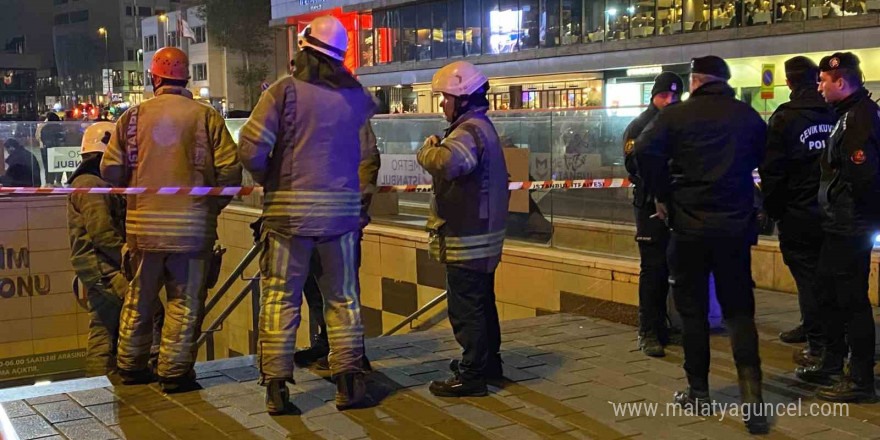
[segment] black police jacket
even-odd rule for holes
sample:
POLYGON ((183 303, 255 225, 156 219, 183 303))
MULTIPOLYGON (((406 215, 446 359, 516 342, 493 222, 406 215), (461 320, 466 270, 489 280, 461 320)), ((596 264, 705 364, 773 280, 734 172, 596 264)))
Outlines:
POLYGON ((817 197, 820 177, 819 160, 826 147, 828 139, 838 116, 814 87, 793 91, 789 102, 779 106, 769 120, 765 158, 759 168, 761 179, 761 187, 764 197, 763 207, 771 218, 778 221, 784 218, 799 221, 809 222, 817 228, 820 222, 820 215, 817 197))
POLYGON ((841 235, 860 235, 872 232, 880 223, 880 177, 878 173, 880 157, 880 108, 871 98, 867 90, 863 88, 835 105, 835 110, 840 118, 834 127, 826 149, 820 160, 821 174, 819 193, 819 203, 825 216, 822 227, 825 231, 841 235))
POLYGON ((753 171, 762 160, 766 139, 766 125, 758 113, 747 104, 736 99, 734 91, 725 82, 713 82, 702 86, 693 92, 688 100, 662 110, 637 139, 634 146, 641 176, 649 193, 654 194, 657 200, 666 204, 669 212, 669 225, 678 234, 702 237, 756 237, 753 171))
POLYGON ((634 193, 633 205, 638 208, 654 211, 653 197, 649 196, 639 175, 637 162, 635 158, 634 149, 634 141, 661 110, 651 103, 648 108, 632 121, 630 123, 625 130, 623 135, 624 149, 625 167, 629 175, 629 179, 634 185, 634 193))

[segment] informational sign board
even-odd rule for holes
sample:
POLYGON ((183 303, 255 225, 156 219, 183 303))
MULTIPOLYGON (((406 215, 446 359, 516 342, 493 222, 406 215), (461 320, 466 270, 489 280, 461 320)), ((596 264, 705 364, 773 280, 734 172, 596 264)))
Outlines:
POLYGON ((775 66, 775 64, 763 64, 761 71, 761 99, 774 99, 775 66))
POLYGON ((49 167, 48 165, 49 172, 56 173, 67 172, 71 172, 75 171, 82 161, 80 154, 80 147, 56 147, 54 148, 49 148, 48 151, 49 167))
POLYGON ((37 376, 47 376, 59 373, 77 371, 85 369, 86 349, 75 349, 66 351, 0 359, 0 381, 4 381, 37 376))
POLYGON ((432 177, 417 163, 416 154, 383 154, 378 179, 378 186, 397 185, 427 185, 432 183, 432 177))

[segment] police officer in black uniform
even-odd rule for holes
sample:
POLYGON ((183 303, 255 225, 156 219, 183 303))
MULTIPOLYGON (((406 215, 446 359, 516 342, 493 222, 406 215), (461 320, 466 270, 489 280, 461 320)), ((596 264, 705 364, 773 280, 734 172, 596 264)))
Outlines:
POLYGON ((834 384, 818 391, 817 396, 824 400, 844 402, 875 401, 874 380, 875 327, 868 295, 868 283, 874 235, 880 222, 880 132, 880 110, 865 87, 858 57, 848 52, 839 52, 821 59, 819 89, 826 101, 832 104, 839 117, 820 161, 821 173, 818 200, 824 216, 823 227, 825 234, 819 257, 818 287, 822 300, 821 307, 826 316, 826 348, 820 364, 796 370, 798 378, 813 382, 834 384), (849 376, 842 377, 844 358, 851 353, 849 376))
POLYGON ((667 247, 669 240, 669 229, 664 220, 655 217, 654 197, 647 193, 639 176, 638 168, 633 151, 634 141, 662 109, 679 101, 683 88, 683 83, 680 77, 672 72, 663 72, 656 77, 651 94, 651 103, 645 111, 628 125, 623 136, 624 143, 625 165, 630 177, 630 181, 635 185, 633 202, 637 229, 635 238, 638 244, 641 262, 639 282, 639 347, 647 356, 658 357, 665 356, 664 346, 669 340, 666 315, 666 301, 669 288, 668 284, 667 247))
POLYGON ((672 229, 668 257, 674 300, 683 323, 684 365, 688 381, 688 390, 675 393, 674 402, 696 408, 701 414, 709 410, 709 327, 707 318, 709 297, 708 286, 710 272, 716 279, 716 294, 729 331, 734 359, 737 368, 742 403, 750 405, 751 416, 745 425, 751 434, 766 433, 769 429, 766 416, 757 409, 762 404, 760 360, 755 322, 750 247, 758 240, 752 173, 763 157, 766 139, 766 125, 758 113, 747 104, 736 99, 734 90, 726 83, 731 77, 728 65, 719 57, 708 56, 691 60, 690 99, 662 110, 635 141, 635 153, 647 192, 655 195, 658 218, 667 218, 672 229))
POLYGON ((807 342, 807 348, 795 352, 795 360, 799 365, 808 366, 818 362, 822 352, 822 315, 815 285, 818 261, 823 238, 817 195, 819 186, 819 160, 837 117, 817 90, 819 70, 817 65, 809 58, 798 56, 785 61, 786 82, 791 90, 790 101, 779 106, 769 120, 765 158, 759 169, 764 200, 763 206, 770 218, 778 222, 780 248, 784 259, 797 285, 802 325, 790 331, 780 334, 780 338, 785 342, 807 342))

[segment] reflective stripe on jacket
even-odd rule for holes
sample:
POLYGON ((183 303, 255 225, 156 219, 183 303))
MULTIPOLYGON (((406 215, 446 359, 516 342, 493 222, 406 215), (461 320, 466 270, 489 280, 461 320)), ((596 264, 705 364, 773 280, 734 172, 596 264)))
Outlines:
POLYGON ((487 117, 485 107, 463 114, 449 129, 444 139, 438 144, 426 143, 418 153, 418 162, 433 176, 434 192, 428 224, 430 235, 429 251, 432 257, 441 262, 487 273, 494 271, 500 260, 504 241, 509 198, 507 169, 497 132, 487 117))
POLYGON ((290 77, 284 77, 265 91, 250 118, 241 130, 239 156, 244 166, 265 189, 264 210, 264 228, 284 235, 317 236, 337 236, 359 229, 362 204, 359 168, 364 153, 362 137, 369 137, 362 131, 375 110, 373 99, 363 88, 348 88, 334 89, 312 84, 290 77))
MULTIPOLYGON (((146 187, 237 186, 241 184, 241 167, 236 155, 235 144, 220 113, 211 107, 194 101, 190 92, 183 88, 167 86, 157 90, 156 97, 126 111, 119 120, 101 165, 102 174, 108 182, 116 186, 146 187)), ((129 195, 128 199, 127 240, 131 249, 159 252, 190 252, 210 250, 216 240, 217 216, 232 198, 153 195, 129 195)))

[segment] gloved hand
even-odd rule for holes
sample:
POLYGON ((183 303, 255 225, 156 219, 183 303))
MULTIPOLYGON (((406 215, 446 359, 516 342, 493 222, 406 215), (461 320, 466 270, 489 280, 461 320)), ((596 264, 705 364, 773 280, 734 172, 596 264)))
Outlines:
POLYGON ((263 217, 261 217, 251 224, 250 227, 253 231, 254 243, 259 243, 261 239, 261 233, 263 221, 263 217))
POLYGON ((432 135, 426 139, 422 147, 422 149, 427 148, 432 148, 437 146, 440 144, 440 140, 438 136, 434 135, 432 135))

